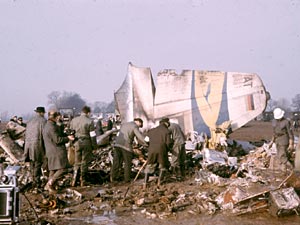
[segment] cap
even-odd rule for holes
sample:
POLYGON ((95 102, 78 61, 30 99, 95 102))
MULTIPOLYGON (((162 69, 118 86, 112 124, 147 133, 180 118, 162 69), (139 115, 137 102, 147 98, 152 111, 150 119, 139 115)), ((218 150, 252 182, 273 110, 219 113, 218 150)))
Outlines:
POLYGON ((161 123, 165 123, 165 124, 168 128, 170 125, 169 118, 165 117, 164 117, 159 121, 160 125, 161 123))
POLYGON ((281 119, 284 115, 285 111, 279 108, 275 108, 273 112, 275 120, 276 119, 281 119))
POLYGON ((140 124, 140 128, 144 127, 143 126, 143 120, 140 118, 134 118, 134 121, 136 121, 140 122, 141 126, 140 124))

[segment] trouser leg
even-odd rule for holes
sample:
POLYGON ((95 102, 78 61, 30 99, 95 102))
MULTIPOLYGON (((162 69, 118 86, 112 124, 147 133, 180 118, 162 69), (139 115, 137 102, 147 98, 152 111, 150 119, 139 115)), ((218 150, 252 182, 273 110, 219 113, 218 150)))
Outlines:
POLYGON ((186 166, 186 155, 185 144, 181 145, 181 147, 179 157, 179 165, 180 175, 183 180, 185 177, 186 170, 185 172, 186 166))
POLYGON ((126 150, 122 149, 122 153, 124 160, 124 180, 125 182, 129 182, 131 178, 131 171, 132 163, 133 153, 126 150))
POLYGON ((36 161, 30 161, 31 175, 32 173, 33 182, 34 186, 39 187, 40 187, 41 183, 41 182, 40 178, 42 174, 41 170, 42 162, 36 161))
POLYGON ((147 184, 149 180, 149 173, 145 173, 144 184, 143 185, 143 189, 146 189, 147 188, 147 184))
POLYGON ((73 171, 73 175, 72 179, 71 186, 76 186, 77 179, 79 174, 79 169, 81 164, 82 158, 82 151, 79 145, 79 141, 74 145, 75 149, 74 164, 73 171))
POLYGON ((164 169, 160 169, 158 180, 157 185, 160 186, 165 180, 166 173, 166 169, 162 168, 164 169))
POLYGON ((280 170, 281 170, 286 173, 287 169, 291 169, 292 167, 291 163, 289 162, 287 157, 287 153, 286 151, 288 146, 284 146, 279 145, 275 146, 277 147, 277 157, 279 165, 278 165, 280 170))
POLYGON ((122 167, 122 161, 123 161, 121 149, 117 147, 114 147, 113 152, 113 160, 111 174, 111 182, 119 180, 120 176, 120 171, 122 167))
POLYGON ((63 177, 63 176, 67 171, 67 169, 59 169, 58 171, 57 169, 51 177, 54 185, 55 182, 56 184, 56 180, 57 181, 63 177))

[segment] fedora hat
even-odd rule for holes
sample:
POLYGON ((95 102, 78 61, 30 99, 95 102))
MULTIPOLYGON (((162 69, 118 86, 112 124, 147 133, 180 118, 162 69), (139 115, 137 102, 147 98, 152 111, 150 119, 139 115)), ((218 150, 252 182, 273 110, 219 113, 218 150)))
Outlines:
POLYGON ((45 113, 45 108, 43 107, 37 107, 34 111, 38 113, 45 113))

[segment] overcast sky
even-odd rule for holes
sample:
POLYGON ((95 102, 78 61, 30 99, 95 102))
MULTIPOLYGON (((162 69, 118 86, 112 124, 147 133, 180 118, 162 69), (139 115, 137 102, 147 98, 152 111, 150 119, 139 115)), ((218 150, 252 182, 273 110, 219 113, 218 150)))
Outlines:
POLYGON ((65 91, 78 93, 87 102, 103 101, 108 102, 113 101, 113 94, 121 85, 126 75, 129 62, 141 67, 150 67, 155 79, 158 72, 163 69, 175 69, 179 72, 184 69, 191 69, 257 73, 262 79, 273 99, 287 98, 291 100, 300 91, 300 0, 166 0, 162 1, 148 0, 11 0, 0 0, 0 74, 1 78, 0 97, 0 113, 7 110, 10 115, 32 112, 37 106, 47 106, 47 95, 53 91, 65 91))

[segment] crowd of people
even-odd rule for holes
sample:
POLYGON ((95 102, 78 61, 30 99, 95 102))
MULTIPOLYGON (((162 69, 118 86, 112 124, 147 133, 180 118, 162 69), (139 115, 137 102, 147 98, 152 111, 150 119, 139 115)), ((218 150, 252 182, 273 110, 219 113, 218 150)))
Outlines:
MULTIPOLYGON (((24 159, 30 163, 30 169, 33 181, 33 185, 36 190, 42 188, 52 193, 56 193, 55 184, 67 172, 70 167, 67 154, 66 143, 73 143, 75 150, 75 160, 72 171, 73 174, 71 184, 74 187, 78 185, 83 186, 87 185, 88 166, 91 161, 93 150, 98 148, 96 138, 96 136, 104 134, 100 118, 95 125, 91 115, 91 110, 89 106, 84 106, 81 111, 81 115, 74 118, 70 121, 68 129, 74 132, 65 132, 65 128, 60 113, 56 110, 49 110, 47 120, 45 117, 46 112, 44 107, 37 107, 35 110, 36 115, 29 121, 25 124, 21 117, 14 116, 11 120, 27 128, 25 134, 24 159), (48 180, 44 187, 42 187, 41 177, 44 170, 49 172, 48 180)), ((108 129, 113 129, 114 122, 118 129, 113 144, 113 161, 110 175, 110 179, 113 184, 121 182, 128 183, 132 180, 132 160, 134 156, 133 145, 136 144, 147 149, 147 158, 144 169, 144 179, 143 188, 146 189, 149 184, 149 175, 157 173, 158 177, 157 182, 158 187, 165 182, 166 175, 170 173, 178 181, 183 181, 185 177, 186 164, 185 135, 179 125, 170 121, 167 117, 161 118, 158 125, 144 132, 139 129, 143 127, 143 120, 136 117, 133 121, 121 123, 119 114, 115 121, 109 117, 108 129), (170 161, 168 155, 171 152, 171 159, 170 161)), ((284 171, 293 170, 300 172, 300 146, 298 143, 295 153, 295 162, 293 166, 288 159, 288 154, 294 150, 294 136, 290 121, 284 117, 285 111, 277 107, 273 112, 274 118, 272 123, 273 131, 273 136, 269 146, 276 145, 277 153, 274 159, 274 168, 284 171)))
POLYGON ((34 190, 38 191, 41 187, 52 193, 56 193, 55 185, 58 180, 67 172, 70 167, 67 154, 66 143, 70 142, 74 142, 75 152, 75 162, 73 168, 73 173, 72 186, 76 186, 79 178, 80 186, 84 186, 86 179, 89 160, 91 158, 92 150, 97 148, 95 128, 93 120, 90 117, 91 110, 89 106, 84 106, 81 111, 81 115, 71 120, 68 130, 75 131, 73 132, 67 132, 62 121, 61 115, 56 109, 49 110, 47 120, 45 117, 46 112, 44 107, 37 107, 35 110, 36 114, 27 124, 25 133, 24 160, 30 163, 30 169, 32 177, 34 190), (42 186, 41 177, 43 171, 49 172, 48 181, 43 188, 42 186))

